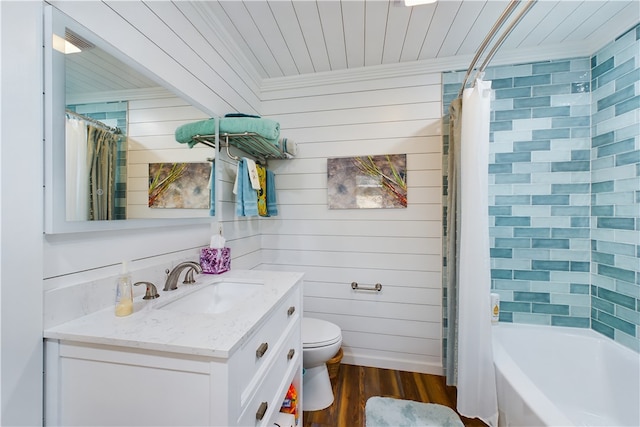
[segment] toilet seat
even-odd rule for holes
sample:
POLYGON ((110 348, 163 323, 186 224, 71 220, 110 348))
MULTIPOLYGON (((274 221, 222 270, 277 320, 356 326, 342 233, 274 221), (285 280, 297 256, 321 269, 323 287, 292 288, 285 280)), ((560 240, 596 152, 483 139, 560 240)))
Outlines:
POLYGON ((314 348, 328 346, 340 341, 341 339, 341 331, 338 326, 330 322, 324 320, 313 318, 302 318, 302 338, 303 348, 314 348))

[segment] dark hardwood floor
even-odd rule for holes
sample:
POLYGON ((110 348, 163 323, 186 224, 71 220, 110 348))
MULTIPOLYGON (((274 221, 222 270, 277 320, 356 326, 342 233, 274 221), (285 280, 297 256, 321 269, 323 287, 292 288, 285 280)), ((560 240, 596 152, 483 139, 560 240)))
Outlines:
MULTIPOLYGON (((455 387, 446 386, 445 378, 440 376, 409 372, 342 364, 336 377, 332 382, 335 400, 329 408, 319 411, 309 411, 303 413, 303 427, 365 427, 365 405, 368 398, 374 396, 381 396, 392 397, 423 402, 441 404, 456 409, 456 391, 455 387)), ((477 419, 461 418, 466 427, 487 427, 484 423, 477 419)))

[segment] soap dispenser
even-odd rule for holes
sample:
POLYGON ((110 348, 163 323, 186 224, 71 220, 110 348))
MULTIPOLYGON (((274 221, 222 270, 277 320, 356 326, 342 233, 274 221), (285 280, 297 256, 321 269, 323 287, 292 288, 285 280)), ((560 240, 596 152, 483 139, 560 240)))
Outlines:
POLYGON ((129 315, 133 313, 133 290, 131 277, 127 269, 127 263, 126 261, 122 263, 122 272, 118 277, 116 283, 116 290, 115 313, 116 316, 120 317, 129 315))

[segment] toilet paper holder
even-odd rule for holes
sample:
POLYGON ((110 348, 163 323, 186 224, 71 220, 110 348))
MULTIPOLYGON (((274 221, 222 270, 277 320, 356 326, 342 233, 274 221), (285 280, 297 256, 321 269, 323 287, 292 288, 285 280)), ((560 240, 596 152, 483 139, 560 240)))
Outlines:
POLYGON ((362 287, 355 281, 351 283, 351 288, 354 290, 372 291, 376 291, 380 292, 382 290, 382 286, 380 283, 376 283, 374 286, 370 287, 362 287))

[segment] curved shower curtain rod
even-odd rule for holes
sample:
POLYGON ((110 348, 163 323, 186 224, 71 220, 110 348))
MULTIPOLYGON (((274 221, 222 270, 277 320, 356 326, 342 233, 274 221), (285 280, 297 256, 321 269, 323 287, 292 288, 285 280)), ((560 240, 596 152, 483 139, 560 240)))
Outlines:
MULTIPOLYGON (((520 0, 511 0, 509 4, 502 13, 481 44, 468 69, 457 97, 461 97, 466 86, 468 78, 474 69, 480 57, 484 52, 489 44, 493 39, 498 31, 516 8, 520 0)), ((528 0, 524 7, 518 13, 513 20, 507 27, 492 47, 479 68, 476 74, 476 78, 483 73, 485 69, 501 45, 515 27, 530 9, 537 0, 528 0)))
POLYGON ((66 109, 64 113, 68 115, 84 121, 115 134, 119 134, 122 133, 121 129, 117 127, 113 127, 106 124, 100 121, 83 115, 76 112, 72 110, 66 109))

